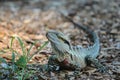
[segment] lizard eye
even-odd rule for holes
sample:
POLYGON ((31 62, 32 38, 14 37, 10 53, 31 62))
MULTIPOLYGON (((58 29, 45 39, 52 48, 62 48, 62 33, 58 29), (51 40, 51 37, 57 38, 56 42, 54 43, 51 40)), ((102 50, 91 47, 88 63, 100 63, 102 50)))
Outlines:
POLYGON ((65 39, 61 38, 63 37, 58 36, 59 40, 63 41, 64 43, 65 39))
POLYGON ((68 41, 62 37, 61 36, 57 37, 63 42, 69 45, 70 45, 69 42, 70 41, 68 41))
POLYGON ((70 45, 68 41, 64 41, 64 43, 68 44, 69 45, 70 45))

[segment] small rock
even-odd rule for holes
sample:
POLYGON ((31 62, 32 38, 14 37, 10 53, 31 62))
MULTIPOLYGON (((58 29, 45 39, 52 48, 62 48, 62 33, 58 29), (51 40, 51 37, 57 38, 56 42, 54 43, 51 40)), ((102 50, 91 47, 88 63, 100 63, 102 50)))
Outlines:
POLYGON ((8 66, 6 63, 1 63, 0 65, 2 68, 6 68, 7 70, 8 66))
POLYGON ((118 30, 117 32, 117 29, 112 29, 110 33, 113 34, 117 34, 118 30))
POLYGON ((105 35, 106 33, 106 31, 100 31, 101 34, 105 35))

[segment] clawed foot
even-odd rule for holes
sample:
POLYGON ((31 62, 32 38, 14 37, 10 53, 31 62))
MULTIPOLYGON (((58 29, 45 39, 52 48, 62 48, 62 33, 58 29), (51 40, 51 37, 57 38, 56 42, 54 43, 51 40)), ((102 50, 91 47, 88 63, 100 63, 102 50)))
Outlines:
POLYGON ((75 79, 76 78, 78 78, 80 74, 80 67, 77 67, 74 72, 75 79))
POLYGON ((110 78, 112 78, 111 74, 108 72, 108 67, 102 66, 98 68, 98 71, 102 73, 106 73, 109 74, 110 78))
POLYGON ((80 71, 74 71, 74 75, 75 79, 78 79, 80 75, 80 71))
POLYGON ((98 68, 98 71, 102 73, 106 73, 107 72, 107 68, 104 66, 102 66, 98 68))
POLYGON ((59 66, 55 65, 48 65, 48 71, 57 71, 61 68, 59 66))

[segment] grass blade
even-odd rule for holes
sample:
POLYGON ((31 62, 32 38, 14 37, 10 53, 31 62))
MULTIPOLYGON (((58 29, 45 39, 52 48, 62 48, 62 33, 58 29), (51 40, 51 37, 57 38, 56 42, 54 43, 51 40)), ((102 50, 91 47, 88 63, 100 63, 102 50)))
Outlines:
POLYGON ((25 46, 22 40, 18 37, 17 38, 17 39, 21 47, 23 55, 27 56, 26 55, 26 51, 25 46))
POLYGON ((16 65, 20 67, 21 68, 22 68, 26 67, 27 63, 27 59, 26 56, 20 56, 18 60, 16 61, 16 65))
POLYGON ((42 46, 38 47, 38 51, 41 51, 49 42, 50 41, 46 41, 42 46))
POLYGON ((12 45, 15 38, 13 35, 10 42, 10 50, 12 47, 12 45))
POLYGON ((12 56, 11 62, 14 64, 15 62, 15 55, 13 51, 12 56))
POLYGON ((35 45, 37 41, 36 41, 32 44, 31 45, 29 49, 28 48, 27 56, 29 56, 30 52, 30 51, 34 45, 35 45))
POLYGON ((33 54, 28 58, 28 63, 34 55, 38 52, 42 50, 49 42, 50 41, 46 41, 43 45, 38 48, 37 52, 36 52, 33 54))

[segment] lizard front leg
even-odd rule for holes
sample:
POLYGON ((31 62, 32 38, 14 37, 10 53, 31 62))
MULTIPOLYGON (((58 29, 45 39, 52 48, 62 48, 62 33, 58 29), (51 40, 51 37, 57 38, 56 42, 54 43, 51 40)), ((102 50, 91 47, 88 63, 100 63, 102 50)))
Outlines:
POLYGON ((60 67, 58 63, 58 59, 56 55, 51 55, 53 56, 50 56, 48 63, 48 71, 55 71, 59 70, 60 67))
POLYGON ((100 72, 105 73, 106 71, 106 67, 101 64, 96 58, 93 58, 89 56, 87 56, 86 59, 87 61, 85 62, 92 63, 100 72))

